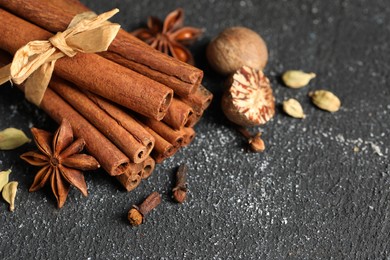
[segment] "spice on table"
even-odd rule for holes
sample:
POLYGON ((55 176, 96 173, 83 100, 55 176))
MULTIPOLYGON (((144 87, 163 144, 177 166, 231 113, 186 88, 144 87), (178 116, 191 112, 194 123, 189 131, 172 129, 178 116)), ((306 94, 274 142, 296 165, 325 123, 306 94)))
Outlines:
POLYGON ((5 201, 10 204, 10 211, 13 212, 15 208, 15 201, 17 189, 18 183, 19 182, 13 181, 8 183, 3 187, 2 192, 2 196, 5 201))
POLYGON ((179 8, 167 15, 164 22, 157 18, 152 16, 148 18, 147 25, 148 28, 142 28, 132 32, 133 35, 147 43, 154 48, 162 52, 170 55, 179 60, 192 64, 194 63, 193 57, 189 50, 185 47, 193 43, 203 33, 202 29, 191 27, 183 27, 184 15, 183 9, 179 8))
POLYGON ((283 109, 285 113, 292 117, 296 118, 300 118, 302 119, 306 117, 306 116, 303 111, 303 109, 301 105, 296 99, 290 98, 290 99, 283 101, 283 109))
POLYGON ((264 142, 261 137, 262 135, 262 133, 257 133, 254 135, 249 132, 246 128, 242 127, 238 127, 237 129, 248 141, 248 143, 250 147, 253 152, 262 152, 265 150, 265 146, 264 142))
POLYGON ((147 214, 161 203, 161 195, 157 192, 152 192, 139 206, 133 205, 132 208, 128 213, 128 221, 129 219, 131 225, 136 226, 140 225, 141 224, 145 221, 145 218, 146 214, 147 214))
POLYGON ((314 104, 321 109, 331 112, 335 112, 339 110, 341 105, 341 102, 339 98, 331 92, 326 90, 317 90, 315 91, 309 92, 309 96, 314 104))
POLYGON ((25 134, 24 132, 18 129, 14 128, 7 128, 1 131, 0 132, 0 150, 10 150, 15 149, 31 141, 25 134))
POLYGON ((185 201, 188 189, 187 187, 187 183, 186 179, 188 170, 188 166, 185 164, 184 164, 180 166, 176 173, 176 185, 173 189, 172 191, 174 200, 179 203, 183 203, 185 201))
POLYGON ((241 67, 245 65, 253 68, 257 70, 263 70, 267 64, 268 58, 268 50, 265 42, 257 32, 244 27, 232 27, 226 29, 222 32, 214 39, 209 44, 206 52, 207 58, 211 66, 218 72, 225 75, 233 73, 241 67))
POLYGON ((255 69, 245 66, 243 66, 233 74, 230 80, 231 81, 230 88, 225 91, 222 100, 222 109, 228 119, 237 124, 243 126, 251 126, 264 124, 274 116, 275 112, 275 99, 273 95, 269 80, 262 71, 256 71, 255 69))
POLYGON ((71 185, 79 189, 85 197, 87 194, 87 188, 82 171, 98 169, 100 165, 93 156, 78 153, 83 150, 85 143, 84 139, 80 138, 75 141, 73 139, 73 131, 71 126, 67 120, 63 120, 60 126, 53 137, 51 133, 35 128, 31 129, 36 144, 40 152, 33 151, 22 154, 21 158, 32 165, 43 167, 36 175, 33 183, 29 190, 31 192, 39 190, 50 180, 52 190, 57 200, 59 209, 64 205, 71 185))
POLYGON ((0 191, 2 190, 5 185, 9 182, 9 174, 12 172, 10 168, 9 170, 4 171, 0 171, 0 191))
MULTIPOLYGON (((192 92, 201 82, 204 73, 200 69, 170 57, 152 48, 127 32, 121 29, 116 37, 109 47, 108 51, 98 54, 121 65, 168 86, 173 89, 176 95, 185 96, 192 92)), ((20 17, 25 19, 45 29, 54 33, 65 30, 75 15, 85 12, 92 11, 78 1, 60 0, 42 0, 38 1, 34 0, 0 1, 0 6, 5 9, 9 10, 20 17)))
POLYGON ((288 70, 290 71, 286 71, 282 76, 282 79, 285 85, 291 88, 300 88, 304 87, 309 84, 310 80, 316 77, 316 73, 306 73, 302 71, 298 70, 288 70))

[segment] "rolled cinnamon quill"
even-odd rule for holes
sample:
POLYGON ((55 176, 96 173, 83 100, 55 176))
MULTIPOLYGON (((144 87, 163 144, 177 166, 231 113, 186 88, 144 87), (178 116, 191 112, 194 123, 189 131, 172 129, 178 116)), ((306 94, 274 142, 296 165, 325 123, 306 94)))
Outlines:
POLYGON ((143 167, 142 171, 141 176, 142 179, 146 179, 149 178, 155 168, 155 162, 153 158, 149 157, 143 162, 143 167))
POLYGON ((201 118, 203 114, 203 112, 199 113, 200 112, 194 112, 194 113, 190 115, 186 124, 185 123, 185 127, 191 128, 195 126, 199 121, 201 118))
POLYGON ((109 139, 134 163, 139 163, 145 160, 151 152, 152 147, 147 147, 134 138, 135 137, 124 128, 115 120, 86 96, 86 95, 67 82, 57 77, 53 77, 51 81, 50 86, 53 90, 63 98, 90 122, 104 135, 109 139))
MULTIPOLYGON (((143 42, 123 30, 120 30, 115 40, 113 41, 108 50, 111 54, 105 54, 105 57, 114 61, 164 84, 172 88, 179 96, 185 96, 196 91, 201 82, 203 75, 202 71, 190 65, 168 56, 152 48, 143 42)), ((52 32, 56 32, 65 30, 72 19, 75 15, 90 10, 75 0, 70 1, 62 0, 11 0, 0 0, 0 6, 7 9, 21 17, 34 23, 52 32)))
MULTIPOLYGON (((86 149, 110 175, 114 176, 123 174, 130 166, 129 159, 117 148, 101 133, 59 96, 54 91, 49 88, 45 93, 41 103, 39 107, 55 121, 56 121, 59 125, 64 118, 68 120, 71 125, 76 137, 80 137, 84 139, 86 143, 86 149)), ((0 66, 4 66, 11 61, 11 56, 6 52, 0 49, 0 66)), ((17 87, 24 92, 23 84, 17 87)))
POLYGON ((202 85, 200 85, 196 92, 192 94, 185 97, 184 97, 179 98, 185 103, 192 107, 195 113, 201 114, 202 113, 206 110, 211 103, 211 102, 213 98, 213 94, 202 85))
MULTIPOLYGON (((119 65, 95 54, 87 54, 79 53, 73 57, 64 57, 57 60, 55 66, 54 73, 62 78, 72 82, 79 87, 93 92, 146 116, 160 120, 164 117, 172 99, 173 91, 164 85, 119 65)), ((0 48, 5 50, 13 54, 21 47, 31 41, 36 40, 49 39, 52 34, 1 9, 0 10, 0 30, 2 34, 0 38, 0 48)))
POLYGON ((174 98, 167 112, 162 121, 169 125, 170 126, 174 129, 180 129, 186 125, 189 119, 194 112, 192 108, 190 106, 176 98, 174 98))
POLYGON ((154 146, 155 140, 153 136, 149 132, 145 130, 143 126, 138 123, 131 115, 127 113, 122 109, 106 100, 92 93, 86 92, 86 94, 98 107, 104 111, 114 119, 117 123, 123 127, 130 133, 150 151, 154 146))
POLYGON ((184 134, 186 134, 182 131, 176 130, 173 129, 163 122, 148 118, 142 117, 140 120, 147 126, 157 133, 163 138, 170 143, 176 148, 181 146, 184 140, 184 134))
POLYGON ((187 146, 192 142, 195 137, 196 133, 193 128, 189 127, 186 127, 181 130, 184 132, 184 137, 182 145, 183 147, 187 146))
POLYGON ((122 175, 116 176, 117 179, 127 191, 131 191, 138 187, 142 179, 141 176, 143 167, 142 163, 138 164, 131 164, 131 165, 122 175))
POLYGON ((144 124, 140 122, 140 123, 155 139, 155 146, 151 154, 151 156, 155 161, 156 163, 160 163, 167 158, 173 155, 180 147, 175 147, 156 132, 152 129, 144 124))

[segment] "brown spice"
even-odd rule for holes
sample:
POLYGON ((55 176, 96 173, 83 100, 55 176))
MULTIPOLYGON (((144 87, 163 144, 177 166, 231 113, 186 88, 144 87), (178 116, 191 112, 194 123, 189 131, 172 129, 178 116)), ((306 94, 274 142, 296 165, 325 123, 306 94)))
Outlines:
MULTIPOLYGON (((171 102, 173 91, 164 85, 128 69, 104 58, 96 54, 89 54, 79 53, 73 57, 64 57, 56 61, 54 72, 56 75, 73 83, 79 87, 93 92, 146 116, 161 120, 165 115, 171 102), (132 91, 128 91, 130 83, 132 87, 132 91), (143 98, 148 95, 148 99, 143 98)), ((0 37, 0 48, 14 54, 18 49, 30 41, 50 38, 52 34, 5 11, 0 9, 0 30, 4 37, 0 37), (15 35, 15 30, 19 32, 15 35)))
POLYGON ((143 162, 143 168, 141 173, 141 177, 142 179, 146 179, 149 178, 155 168, 155 160, 153 158, 149 157, 143 162))
POLYGON ((218 35, 215 39, 211 41, 207 48, 207 57, 210 64, 217 72, 227 75, 233 73, 241 67, 245 65, 253 68, 257 70, 263 70, 266 65, 268 58, 268 53, 266 44, 259 34, 245 27, 232 27, 226 29, 218 35))
MULTIPOLYGON (((149 77, 173 88, 174 87, 166 82, 174 81, 179 84, 175 84, 175 93, 179 93, 176 88, 181 89, 181 93, 190 93, 198 87, 201 82, 203 75, 202 71, 192 66, 163 54, 121 29, 117 36, 109 47, 109 51, 132 62, 128 64, 122 65, 149 77), (150 74, 144 74, 146 68, 151 68, 146 72, 150 74), (177 82, 173 79, 179 79, 181 83, 177 82), (135 64, 140 66, 131 66, 135 64)), ((34 0, 0 0, 0 5, 21 17, 34 23, 54 33, 65 30, 75 15, 84 12, 91 11, 80 3, 75 4, 73 0, 71 4, 68 0, 42 0, 38 1, 34 0)))
MULTIPOLYGON (((129 159, 111 142, 66 102, 51 89, 49 87, 46 91, 41 103, 40 108, 59 124, 65 119, 69 121, 73 129, 75 136, 85 139, 86 145, 86 149, 91 155, 95 157, 100 164, 109 174, 114 176, 122 174, 126 170, 129 165, 129 159)), ((12 60, 8 53, 0 49, 0 65, 6 65, 12 60)), ((24 85, 16 85, 20 90, 24 92, 24 85)))
POLYGON ((188 170, 188 166, 185 164, 184 164, 180 166, 176 174, 176 185, 173 189, 172 191, 174 200, 179 203, 183 203, 185 201, 188 189, 187 187, 187 183, 186 179, 188 170))
POLYGON ((186 125, 188 121, 190 116, 194 113, 193 109, 188 105, 180 100, 175 98, 173 98, 172 102, 163 119, 164 122, 173 128, 177 130, 180 129, 186 125))
POLYGON ((242 127, 238 127, 237 130, 248 140, 248 144, 249 144, 252 151, 257 152, 262 152, 265 150, 265 146, 264 142, 261 138, 262 133, 257 133, 254 135, 251 134, 247 129, 242 127))
POLYGON ((60 126, 54 136, 50 133, 36 128, 31 129, 36 144, 40 152, 28 152, 21 155, 21 158, 32 165, 42 167, 35 177, 32 185, 30 188, 30 193, 40 189, 50 180, 52 190, 57 200, 59 209, 63 206, 65 202, 71 185, 79 189, 85 197, 87 194, 87 188, 82 171, 93 170, 100 167, 99 163, 91 156, 84 154, 79 154, 83 149, 85 145, 85 141, 80 138, 73 142, 73 133, 72 128, 67 120, 63 120, 60 126))
POLYGON ((178 8, 166 16, 164 23, 159 19, 153 16, 148 18, 147 27, 149 28, 142 28, 132 32, 133 35, 140 39, 159 51, 170 55, 179 60, 186 62, 190 64, 194 64, 193 56, 185 46, 192 44, 202 33, 204 30, 192 27, 183 27, 184 13, 183 9, 178 8))
POLYGON ((226 90, 222 99, 222 109, 228 119, 236 124, 243 126, 251 126, 264 124, 274 116, 275 112, 275 101, 269 80, 262 71, 257 71, 247 66, 243 66, 233 74, 230 80, 230 88, 226 90))
POLYGON ((152 192, 139 206, 133 205, 133 206, 128 213, 128 221, 129 219, 131 225, 136 226, 140 225, 140 224, 144 223, 145 219, 145 217, 147 214, 161 203, 161 197, 159 193, 157 192, 152 192))
POLYGON ((51 80, 50 87, 60 95, 102 133, 107 137, 134 163, 139 163, 146 159, 150 153, 153 147, 151 146, 146 146, 135 138, 132 134, 123 127, 114 119, 90 99, 83 92, 79 90, 72 84, 56 77, 51 80))

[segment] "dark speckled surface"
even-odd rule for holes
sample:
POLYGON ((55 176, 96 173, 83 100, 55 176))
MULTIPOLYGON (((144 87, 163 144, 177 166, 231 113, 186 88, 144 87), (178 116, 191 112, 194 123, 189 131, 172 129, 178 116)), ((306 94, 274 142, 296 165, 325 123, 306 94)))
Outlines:
MULTIPOLYGON (((86 198, 73 188, 63 209, 58 210, 49 188, 33 193, 27 193, 37 169, 24 164, 18 157, 22 152, 32 149, 33 145, 27 145, 13 151, 0 151, 0 169, 14 168, 10 179, 19 181, 16 212, 9 213, 5 202, 0 201, 0 259, 122 259, 126 258, 181 259, 390 259, 390 165, 389 161, 390 131, 390 3, 386 0, 341 0, 327 1, 291 0, 259 1, 255 0, 227 1, 206 0, 190 1, 132 1, 128 0, 102 1, 82 1, 99 13, 117 6, 121 10, 114 20, 122 24, 123 28, 131 30, 144 23, 148 15, 164 16, 177 7, 184 7, 186 14, 186 24, 206 28, 205 35, 193 48, 199 67, 205 70, 204 84, 216 94, 215 101, 196 128, 197 136, 193 144, 159 166, 150 179, 144 182, 134 192, 126 193, 117 182, 102 171, 85 173, 90 195, 86 198), (209 69, 204 54, 207 42, 224 28, 232 25, 244 25, 260 33, 268 44, 270 57, 265 73, 270 77, 278 105, 286 98, 293 97, 301 101, 308 118, 302 121, 287 117, 280 110, 272 121, 262 128, 268 150, 262 154, 254 154, 247 151, 244 139, 235 132, 224 118, 219 107, 223 78, 216 75, 209 69), (162 193, 163 203, 149 215, 145 224, 137 228, 131 227, 125 218, 132 204, 138 203, 154 190, 162 193), (339 112, 332 114, 321 111, 312 106, 306 95, 308 91, 321 88, 329 89, 341 98, 343 105, 339 112), (190 166, 189 181, 190 192, 187 204, 177 205, 171 201, 170 194, 175 170, 182 162, 190 166), (287 89, 279 81, 280 74, 287 69, 300 69, 316 72, 318 76, 308 87, 300 90, 287 89), (354 152, 355 145, 360 152, 354 152)), ((31 126, 52 130, 57 127, 44 113, 25 101, 21 93, 8 85, 0 88, 0 129, 12 126, 28 131, 31 126)))

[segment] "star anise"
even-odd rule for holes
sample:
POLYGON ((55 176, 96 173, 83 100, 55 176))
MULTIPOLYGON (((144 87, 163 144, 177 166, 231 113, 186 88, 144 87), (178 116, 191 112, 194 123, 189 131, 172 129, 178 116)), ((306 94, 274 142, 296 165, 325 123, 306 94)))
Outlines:
POLYGON ((193 56, 186 47, 191 44, 203 33, 203 29, 191 27, 183 27, 184 13, 183 9, 179 8, 167 15, 164 22, 157 18, 152 16, 148 18, 147 24, 147 28, 142 28, 132 32, 133 35, 152 46, 154 48, 175 58, 190 64, 194 64, 193 56))
POLYGON ((82 171, 98 169, 100 165, 93 156, 78 153, 83 150, 85 143, 84 139, 80 138, 73 142, 73 133, 72 128, 67 120, 63 120, 60 126, 54 135, 46 131, 35 128, 31 129, 34 139, 39 151, 32 151, 22 154, 21 158, 32 165, 43 167, 36 175, 33 183, 29 190, 31 192, 39 190, 50 180, 52 190, 57 200, 58 208, 61 208, 65 203, 71 184, 79 189, 84 196, 87 196, 87 188, 82 171))

